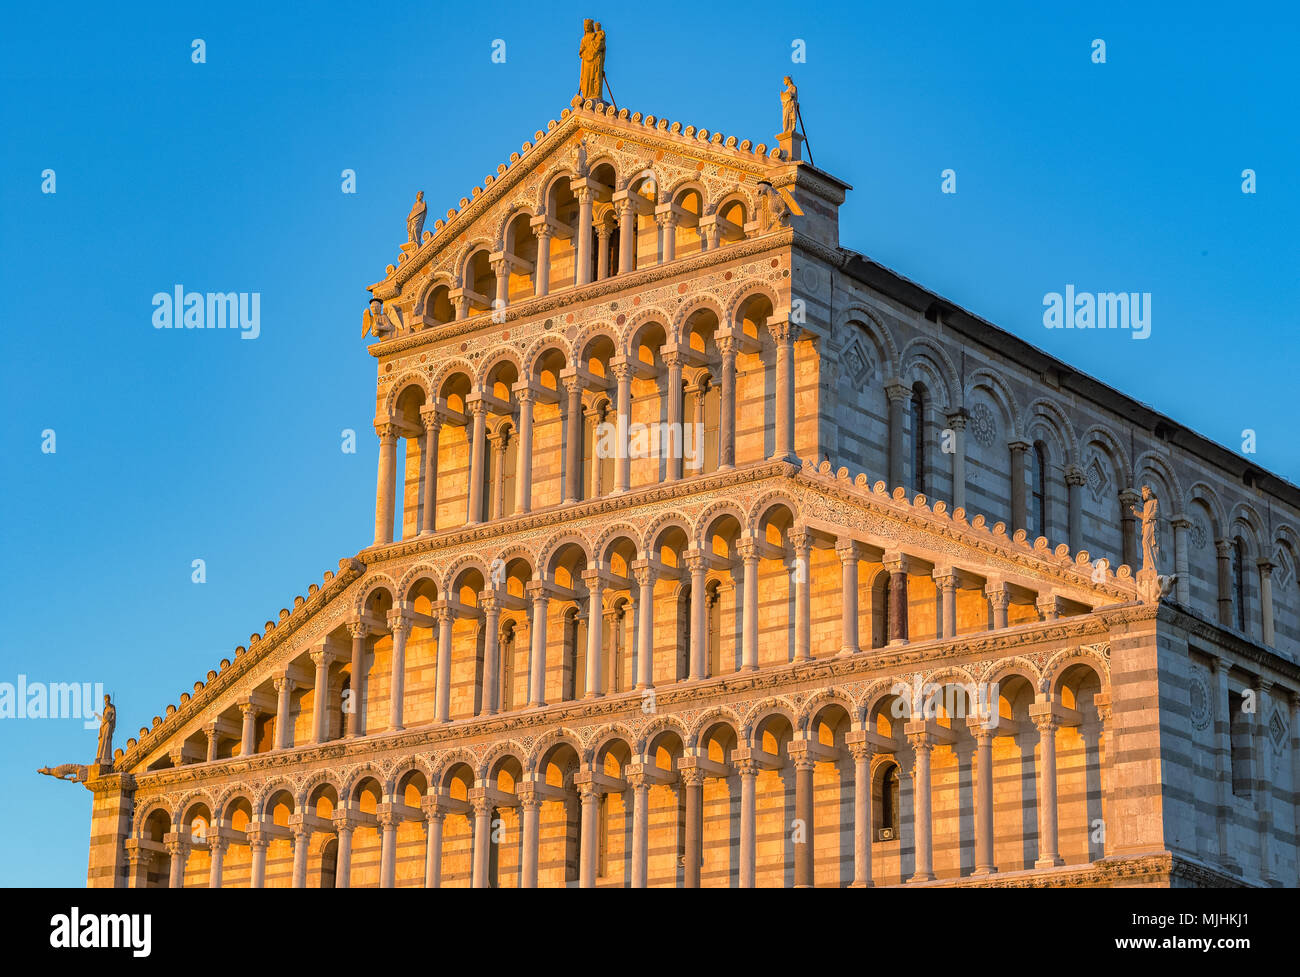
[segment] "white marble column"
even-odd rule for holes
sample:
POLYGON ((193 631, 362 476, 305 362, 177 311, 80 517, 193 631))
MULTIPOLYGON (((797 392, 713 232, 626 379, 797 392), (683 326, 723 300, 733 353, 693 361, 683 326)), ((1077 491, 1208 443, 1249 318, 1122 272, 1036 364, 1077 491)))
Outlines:
POLYGON ((793 661, 806 661, 812 657, 810 648, 811 588, 811 536, 806 530, 790 530, 789 537, 793 554, 793 565, 792 572, 795 592, 794 609, 795 648, 793 661))
POLYGON ((184 887, 184 871, 190 847, 186 838, 181 833, 168 833, 165 838, 165 845, 170 855, 169 874, 169 888, 179 889, 184 887))
POLYGON ((733 769, 740 779, 741 793, 739 836, 739 888, 754 888, 756 884, 756 804, 758 764, 751 756, 733 760, 733 769))
POLYGON ((208 840, 210 857, 209 880, 209 888, 221 889, 223 881, 223 873, 224 855, 228 842, 226 838, 220 834, 218 829, 214 826, 210 831, 208 840))
POLYGON ((776 345, 775 384, 775 406, 776 424, 773 459, 797 463, 794 426, 795 422, 795 378, 794 345, 801 328, 787 320, 769 323, 769 330, 776 345))
POLYGON ((290 717, 291 694, 295 687, 294 681, 286 676, 276 676, 272 681, 277 694, 277 708, 275 724, 275 750, 287 750, 293 746, 293 733, 290 717))
POLYGON ((520 887, 528 889, 538 888, 539 839, 540 811, 542 800, 537 794, 535 783, 521 783, 517 788, 521 811, 522 858, 520 874, 520 887))
POLYGON ((654 569, 648 560, 637 560, 632 567, 639 590, 637 609, 637 671, 636 688, 640 690, 654 687, 654 646, 653 637, 654 569))
POLYGON ((471 415, 470 426, 470 457, 469 488, 467 510, 467 525, 474 525, 483 521, 484 472, 486 448, 485 428, 486 424, 486 405, 479 394, 470 394, 468 409, 471 415))
POLYGON ((479 716, 492 716, 498 712, 499 690, 499 638, 500 600, 494 590, 480 592, 480 606, 484 613, 484 642, 482 682, 480 692, 480 703, 479 716))
POLYGON ((336 811, 333 818, 338 836, 335 888, 345 889, 350 887, 350 871, 352 838, 356 823, 350 812, 344 809, 336 811))
POLYGON ((437 722, 444 723, 450 720, 451 667, 453 626, 455 615, 451 608, 445 605, 435 610, 435 616, 438 621, 438 637, 436 653, 436 703, 435 718, 437 722))
POLYGON ((718 466, 719 470, 729 470, 735 467, 736 411, 736 367, 737 341, 731 335, 722 335, 717 338, 717 345, 721 358, 719 438, 719 450, 718 466))
POLYGON ((858 574, 859 549, 854 539, 842 537, 837 540, 836 551, 841 561, 842 577, 841 616, 841 643, 840 654, 849 655, 857 653, 860 649, 859 639, 858 574))
POLYGON ((581 286, 587 284, 591 281, 592 264, 591 259, 592 217, 593 194, 588 186, 576 185, 576 181, 571 181, 572 191, 579 204, 578 222, 575 231, 576 239, 576 285, 581 286))
POLYGON ((392 635, 392 650, 390 672, 390 715, 389 727, 391 731, 403 730, 404 724, 405 648, 412 625, 412 616, 410 611, 401 607, 388 611, 387 619, 392 635))
POLYGON ((319 744, 327 741, 329 733, 328 729, 329 721, 328 705, 329 701, 329 667, 336 659, 336 655, 330 649, 322 647, 309 653, 315 668, 315 676, 313 694, 313 742, 319 744))
POLYGON ((380 442, 376 502, 376 516, 374 546, 383 545, 393 541, 393 533, 395 510, 396 474, 396 447, 397 429, 393 423, 376 423, 375 427, 380 442))
POLYGON ((365 623, 358 621, 348 622, 348 627, 352 637, 350 692, 346 714, 346 736, 356 737, 365 735, 365 718, 363 712, 363 706, 365 694, 365 643, 369 630, 365 623))
POLYGON ((436 796, 426 796, 422 801, 422 808, 425 814, 426 834, 425 888, 439 888, 441 884, 441 859, 442 833, 445 811, 440 807, 436 796))
POLYGON ((872 853, 871 765, 875 748, 867 741, 864 733, 859 732, 849 743, 849 749, 854 761, 854 876, 853 887, 868 887, 873 886, 872 853))
POLYGON ((525 383, 514 387, 519 413, 519 430, 516 442, 517 455, 515 493, 515 515, 531 512, 531 498, 533 455, 533 411, 535 395, 531 387, 525 383))
POLYGON ((396 835, 399 818, 391 811, 381 811, 377 817, 381 833, 380 888, 393 888, 395 884, 396 842, 396 835))
POLYGON ((994 774, 992 758, 992 748, 995 730, 987 726, 984 718, 979 716, 967 717, 967 726, 976 743, 975 798, 974 830, 975 834, 975 874, 980 875, 995 873, 993 837, 993 792, 994 774))
POLYGON ((1192 525, 1191 520, 1179 514, 1170 520, 1174 536, 1174 568, 1176 576, 1175 587, 1175 599, 1185 606, 1190 605, 1190 581, 1188 539, 1188 533, 1192 525))
MULTIPOLYGON (((934 744, 928 731, 909 731, 907 735, 914 752, 913 799, 915 871, 909 882, 934 881, 932 845, 931 782, 931 754, 934 744)), ((924 727, 924 720, 917 724, 924 727)))
POLYGON ((687 552, 685 561, 691 576, 690 613, 690 669, 689 678, 694 681, 708 677, 707 597, 706 593, 707 559, 703 552, 693 549, 687 552))
POLYGON ((239 703, 242 719, 240 757, 250 757, 255 751, 256 720, 259 713, 258 707, 250 700, 239 703))
POLYGON ((628 437, 631 406, 631 365, 626 362, 614 363, 612 369, 617 385, 617 414, 615 420, 617 427, 616 445, 618 453, 615 460, 615 479, 614 494, 630 491, 631 462, 628 437))
POLYGON ((293 855, 292 888, 306 888, 308 850, 311 833, 311 829, 304 825, 301 814, 290 817, 290 822, 292 833, 293 855))
POLYGON ((960 408, 947 416, 948 427, 953 433, 951 464, 953 508, 966 508, 966 480, 965 467, 966 455, 965 432, 968 414, 964 408, 960 408))
POLYGON ((758 650, 759 616, 758 575, 760 559, 757 542, 752 538, 746 538, 739 541, 737 548, 743 562, 743 595, 740 608, 742 617, 742 671, 753 671, 758 669, 758 650))
POLYGON ((266 861, 267 848, 270 840, 265 834, 264 829, 260 827, 249 827, 247 835, 252 857, 250 888, 259 889, 265 887, 266 861))
POLYGON ((1076 555, 1083 547, 1082 512, 1082 490, 1086 480, 1081 470, 1071 465, 1065 472, 1068 500, 1068 521, 1069 543, 1071 555, 1076 555))
POLYGON ((422 520, 419 532, 423 535, 430 535, 436 531, 436 518, 438 467, 437 463, 442 423, 442 418, 437 408, 433 406, 426 406, 420 411, 425 431, 424 442, 422 500, 422 520))
POLYGON ((683 446, 684 431, 683 426, 683 403, 682 358, 680 353, 674 349, 663 353, 662 358, 667 372, 665 384, 665 395, 667 399, 666 415, 668 428, 668 437, 664 444, 664 448, 667 452, 666 467, 666 481, 674 481, 682 477, 683 446))
POLYGON ((1274 567, 1270 560, 1262 557, 1257 563, 1259 578, 1259 589, 1261 609, 1262 640, 1265 645, 1271 646, 1275 644, 1275 626, 1271 574, 1274 567))
POLYGON ((1038 824, 1039 830, 1039 851, 1034 868, 1049 868, 1065 864, 1059 853, 1058 830, 1056 760, 1056 733, 1059 723, 1052 710, 1052 702, 1039 700, 1030 710, 1030 715, 1040 735, 1038 824))
POLYGON ((554 232, 546 215, 542 215, 531 220, 531 226, 535 234, 537 243, 537 254, 534 272, 534 297, 543 297, 548 294, 549 288, 551 242, 554 232))
POLYGON ((527 589, 532 599, 533 612, 530 632, 531 638, 529 694, 529 708, 540 708, 546 705, 545 684, 546 668, 547 620, 549 597, 543 581, 534 581, 528 584, 527 589))
POLYGON ((619 263, 618 274, 626 274, 634 271, 636 246, 635 236, 636 226, 636 213, 634 202, 629 199, 624 199, 617 202, 617 210, 619 222, 620 243, 619 263))
POLYGON ((492 836, 492 818, 493 804, 481 787, 471 791, 471 801, 473 813, 472 862, 471 888, 484 889, 489 887, 490 847, 493 843, 492 836))
POLYGON ((579 888, 593 888, 597 877, 599 836, 598 825, 600 794, 596 784, 590 780, 576 784, 580 797, 581 813, 579 859, 579 888))
POLYGON ((580 501, 582 494, 582 449, 583 427, 582 392, 581 380, 577 375, 564 378, 562 382, 567 394, 567 403, 565 417, 566 435, 564 475, 564 502, 569 503, 580 501))
POLYGON ((604 661, 603 610, 603 580, 600 568, 584 571, 582 578, 588 589, 587 611, 588 619, 587 634, 586 679, 585 698, 593 698, 604 695, 604 686, 603 665, 604 661))
POLYGON ((956 574, 949 569, 943 568, 937 568, 932 572, 941 606, 941 638, 950 639, 956 636, 956 595, 958 579, 956 574))
POLYGON ((904 470, 905 448, 904 444, 906 407, 911 401, 912 391, 895 378, 886 384, 885 389, 888 400, 889 421, 888 434, 888 488, 890 492, 896 487, 904 485, 904 470))

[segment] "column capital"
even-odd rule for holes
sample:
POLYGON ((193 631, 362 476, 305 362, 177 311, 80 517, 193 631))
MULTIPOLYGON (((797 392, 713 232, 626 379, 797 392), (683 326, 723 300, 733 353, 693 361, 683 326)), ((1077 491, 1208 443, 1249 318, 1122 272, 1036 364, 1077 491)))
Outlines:
POLYGON ((691 766, 683 768, 679 768, 679 775, 684 786, 691 787, 695 787, 702 786, 706 775, 703 770, 695 766, 691 766))
POLYGON ((751 537, 743 537, 737 541, 737 551, 746 565, 757 564, 761 558, 758 541, 751 537))
POLYGON ((654 565, 648 560, 636 560, 631 565, 634 577, 637 584, 643 586, 654 583, 656 575, 654 565))
POLYGON ((797 555, 802 555, 806 556, 810 551, 812 542, 812 534, 806 529, 797 527, 790 530, 787 535, 791 545, 797 555))
POLYGON ((389 627, 395 636, 399 633, 409 633, 413 625, 413 613, 408 609, 398 607, 388 611, 386 618, 389 627))
POLYGON ((706 572, 708 567, 707 556, 703 551, 693 546, 687 550, 685 557, 685 562, 692 575, 706 572))
POLYGON ((291 677, 287 675, 279 675, 272 678, 272 684, 277 693, 287 690, 291 693, 297 686, 296 681, 291 677))
POLYGON ((892 378, 885 385, 885 391, 890 402, 898 402, 906 399, 910 400, 913 394, 913 390, 904 384, 897 378, 892 378))
POLYGON ((367 637, 370 633, 370 628, 365 622, 359 621, 351 621, 346 624, 353 639, 367 637))
POLYGON ((1270 577, 1275 565, 1271 560, 1266 557, 1262 557, 1257 561, 1257 565, 1260 575, 1266 577, 1270 577))
POLYGON ((788 319, 769 321, 767 327, 770 334, 777 343, 783 345, 791 344, 797 340, 802 331, 802 327, 798 324, 792 322, 788 319))
POLYGON ((1008 447, 1013 454, 1024 453, 1032 448, 1032 444, 1022 439, 1012 439, 1007 442, 1008 447))
POLYGON ((444 420, 441 408, 435 404, 423 406, 420 410, 420 417, 426 432, 437 432, 442 427, 444 420))
POLYGON ((374 429, 382 442, 395 442, 398 434, 398 426, 394 421, 390 420, 377 421, 374 422, 374 429))
POLYGON ((1083 472, 1078 466, 1070 465, 1065 470, 1065 479, 1067 486, 1083 487, 1086 483, 1086 477, 1083 472))
POLYGON ((838 537, 835 544, 835 550, 842 563, 846 563, 858 560, 861 556, 861 548, 859 543, 854 539, 847 537, 838 537))
POLYGON ((987 740, 992 740, 996 735, 996 725, 990 726, 984 717, 977 715, 969 715, 965 721, 968 730, 977 743, 981 744, 987 740))
POLYGON ((1234 544, 1232 540, 1225 538, 1221 538, 1214 541, 1214 545, 1219 558, 1230 558, 1233 552, 1234 544))
POLYGON ((959 581, 959 576, 956 570, 951 567, 936 567, 931 574, 932 578, 941 589, 948 592, 956 591, 959 581))
POLYGON ((965 429, 969 416, 969 412, 966 408, 962 407, 954 410, 948 413, 945 418, 949 427, 956 431, 961 431, 965 429))
POLYGON ((1137 491, 1130 487, 1121 490, 1118 494, 1119 500, 1125 507, 1121 512, 1121 515, 1127 518, 1132 518, 1132 514, 1127 507, 1136 504, 1140 501, 1140 496, 1137 491))
POLYGON ((326 647, 323 647, 312 650, 308 654, 315 666, 320 667, 323 665, 327 667, 341 657, 338 653, 326 647))
POLYGON ((426 794, 421 800, 421 809, 424 813, 427 821, 433 822, 440 821, 445 817, 448 812, 442 803, 440 795, 430 795, 426 794))
POLYGON ((898 552, 886 552, 882 559, 882 565, 892 574, 902 573, 907 574, 912 571, 912 558, 905 554, 898 552))

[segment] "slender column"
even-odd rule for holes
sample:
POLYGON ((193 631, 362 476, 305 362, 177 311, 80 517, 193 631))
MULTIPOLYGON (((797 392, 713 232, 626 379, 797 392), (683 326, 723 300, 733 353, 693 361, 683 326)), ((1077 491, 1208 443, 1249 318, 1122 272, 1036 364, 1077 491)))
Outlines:
POLYGON ((603 580, 599 568, 583 572, 582 577, 588 588, 588 615, 585 698, 593 698, 604 695, 603 655, 603 580))
POLYGON ((472 849, 472 888, 484 889, 489 887, 490 847, 492 843, 492 829, 491 825, 493 806, 485 791, 480 788, 472 792, 471 802, 473 806, 474 818, 472 849))
POLYGON ((595 886, 598 864, 598 847, 599 843, 598 822, 600 793, 594 780, 588 779, 577 784, 580 797, 581 810, 579 866, 579 888, 591 888, 595 886))
POLYGON ((352 636, 351 679, 349 705, 350 711, 347 712, 346 735, 350 737, 364 736, 365 731, 362 711, 365 693, 365 681, 364 658, 366 638, 369 632, 365 623, 358 622, 349 622, 348 627, 352 636))
POLYGON ((439 888, 441 884, 441 856, 443 825, 445 813, 440 807, 436 796, 426 796, 422 801, 422 808, 425 814, 426 836, 425 888, 439 888))
POLYGON ((1027 529, 1026 459, 1031 445, 1026 442, 1017 440, 1009 443, 1011 496, 1011 526, 1008 533, 1013 535, 1016 529, 1027 529))
POLYGON ((628 438, 631 404, 631 365, 625 362, 620 362, 613 365, 612 369, 617 383, 617 414, 616 418, 617 432, 616 443, 618 452, 615 462, 615 494, 630 491, 631 458, 628 438))
POLYGON ((184 870, 190 847, 185 837, 178 833, 170 833, 165 836, 165 845, 170 855, 169 878, 169 888, 179 889, 184 887, 184 870))
POLYGON ((865 732, 850 733, 849 749, 854 760, 854 876, 853 887, 869 887, 873 885, 872 868, 872 840, 871 779, 870 768, 875 749, 866 739, 865 732))
POLYGON ((508 289, 510 269, 510 265, 504 257, 488 261, 494 273, 496 286, 493 308, 494 313, 501 315, 508 304, 508 289))
POLYGON ((567 393, 567 405, 566 422, 567 432, 566 457, 564 477, 564 502, 576 502, 581 498, 583 413, 582 408, 582 392, 581 379, 575 375, 564 379, 563 384, 567 393))
POLYGON ((1064 864, 1058 850, 1057 790, 1055 736, 1058 724, 1050 701, 1042 701, 1031 707, 1030 715, 1040 734, 1039 831, 1039 854, 1035 864, 1035 868, 1049 868, 1064 864))
POLYGON ((275 749, 284 750, 292 747, 292 729, 290 721, 290 714, 291 694, 295 686, 294 681, 286 676, 278 676, 273 679, 273 685, 277 693, 277 709, 275 731, 275 749))
POLYGON ((213 722, 208 724, 204 727, 206 736, 206 762, 214 762, 217 758, 219 743, 219 734, 217 722, 213 722))
POLYGON ((520 887, 528 889, 536 888, 538 883, 539 836, 541 798, 537 795, 535 783, 521 783, 517 788, 521 809, 522 859, 520 887))
POLYGON ((1054 621, 1060 619, 1062 599, 1058 595, 1052 594, 1039 595, 1036 601, 1036 605, 1044 621, 1054 621))
POLYGON ((909 637, 908 624, 908 613, 909 609, 907 579, 908 563, 906 557, 901 555, 887 555, 883 564, 890 574, 889 589, 889 641, 890 645, 906 643, 909 637))
POLYGON ((693 548, 686 553, 686 563, 691 575, 690 617, 690 673, 689 677, 692 681, 701 680, 707 677, 707 609, 706 590, 707 560, 703 552, 693 548))
POLYGON ((653 688, 654 681, 653 616, 654 571, 649 561, 640 560, 633 563, 633 572, 639 588, 639 594, 637 610, 638 615, 637 654, 637 675, 636 686, 638 690, 653 688))
POLYGON ((663 204, 656 208, 656 221, 659 227, 660 245, 659 249, 663 262, 669 262, 675 260, 675 243, 676 217, 672 210, 672 204, 663 204))
POLYGON ((888 458, 888 487, 891 492, 893 488, 904 484, 904 469, 905 449, 904 440, 906 407, 911 402, 912 391, 896 379, 887 383, 885 390, 889 401, 888 458))
POLYGON ((740 779, 741 795, 739 835, 739 888, 754 888, 756 884, 756 793, 758 770, 757 762, 749 756, 733 760, 732 767, 740 779))
POLYGON ((975 875, 993 874, 997 871, 993 858, 993 783, 992 746, 995 729, 989 728, 982 716, 967 717, 967 726, 976 743, 975 802, 974 828, 975 832, 975 875))
POLYGON ((226 839, 220 835, 219 830, 212 830, 208 840, 210 857, 209 888, 218 889, 222 888, 223 874, 224 854, 228 843, 226 839))
POLYGON ((619 266, 619 275, 633 272, 635 263, 635 248, 636 214, 632 200, 626 199, 618 202, 617 209, 619 220, 620 243, 619 266))
POLYGON ((956 595, 958 580, 957 574, 948 569, 937 569, 931 574, 936 582, 941 608, 941 614, 942 638, 950 639, 956 636, 956 595))
POLYGON ((336 812, 333 818, 338 836, 335 888, 345 889, 350 887, 350 874, 351 852, 353 831, 356 826, 350 812, 345 809, 336 812))
POLYGON ((1232 582, 1231 565, 1234 544, 1228 539, 1217 539, 1215 543, 1217 556, 1218 600, 1218 622, 1225 627, 1233 627, 1233 604, 1234 598, 1232 582))
POLYGON ((391 660, 390 695, 390 731, 403 730, 404 724, 405 647, 412 625, 412 617, 410 611, 400 607, 389 611, 387 615, 387 621, 392 633, 393 645, 391 660))
POLYGON ((129 865, 129 888, 146 888, 148 884, 148 873, 156 854, 150 850, 138 847, 139 843, 135 839, 127 840, 129 865))
POLYGON ((420 529, 420 535, 430 535, 436 531, 437 486, 438 474, 438 456, 442 418, 436 407, 428 406, 420 410, 425 431, 423 465, 424 470, 422 492, 422 523, 420 529))
POLYGON ((248 840, 252 857, 250 888, 258 889, 265 888, 266 857, 269 840, 261 827, 249 829, 248 840))
POLYGON ((719 441, 719 470, 727 470, 735 467, 735 391, 737 342, 731 335, 724 335, 717 338, 717 344, 721 357, 719 441))
POLYGON ((396 479, 396 426, 389 421, 374 425, 380 441, 376 503, 375 546, 392 543, 394 526, 396 479))
POLYGON ((1229 798, 1231 783, 1230 759, 1231 755, 1231 712, 1228 679, 1229 663, 1225 658, 1211 657, 1209 663, 1214 679, 1214 728, 1216 745, 1214 755, 1216 794, 1216 818, 1219 861, 1231 872, 1239 871, 1230 845, 1228 828, 1232 814, 1229 798))
POLYGON ((579 185, 574 187, 571 182, 572 190, 579 204, 578 222, 575 233, 577 239, 576 260, 576 285, 580 286, 588 284, 591 280, 592 192, 588 187, 579 185))
POLYGON ((610 273, 609 263, 610 253, 610 239, 612 235, 612 229, 606 222, 596 226, 597 244, 597 271, 596 276, 598 281, 602 281, 609 277, 610 273))
POLYGON ((533 408, 535 396, 531 386, 524 384, 514 388, 519 410, 519 432, 516 440, 517 452, 515 513, 520 514, 531 511, 533 408))
POLYGON ((966 457, 965 432, 968 414, 962 407, 947 416, 947 423, 953 433, 952 448, 952 495, 954 508, 966 508, 966 484, 965 465, 966 457))
POLYGON ((984 591, 992 609, 993 630, 1005 629, 1008 625, 1008 608, 1010 600, 1010 594, 1005 585, 1001 583, 987 583, 984 591))
POLYGON ((808 751, 806 742, 796 741, 790 745, 789 757, 796 767, 795 816, 802 829, 801 840, 794 841, 794 888, 812 887, 814 883, 814 843, 813 786, 814 758, 808 751))
POLYGON ((253 754, 255 750, 255 740, 256 720, 259 713, 258 708, 251 700, 239 703, 242 714, 242 722, 240 756, 247 757, 253 754))
POLYGON ((490 510, 490 518, 494 521, 501 519, 504 514, 504 463, 508 438, 503 433, 490 439, 492 455, 492 470, 491 474, 492 486, 489 506, 490 510))
POLYGON ((1256 759, 1253 765, 1253 796, 1255 804, 1259 843, 1260 877, 1268 886, 1275 884, 1272 869, 1272 828, 1273 822, 1272 799, 1273 792, 1272 747, 1269 725, 1272 714, 1270 692, 1274 683, 1257 677, 1255 683, 1257 695, 1255 718, 1253 724, 1253 736, 1252 751, 1256 759))
POLYGON ((332 651, 322 647, 310 652, 310 656, 315 668, 315 673, 313 699, 312 742, 317 744, 325 742, 328 737, 328 717, 327 704, 329 700, 329 682, 328 671, 336 656, 332 651))
POLYGON ((470 473, 469 497, 467 512, 467 524, 472 525, 481 523, 483 515, 484 467, 486 444, 485 433, 486 415, 486 403, 475 395, 471 395, 468 406, 471 416, 470 473))
POLYGON ((546 657, 546 630, 549 596, 542 581, 534 581, 528 585, 528 590, 532 596, 533 613, 530 631, 531 635, 529 698, 529 707, 540 708, 546 706, 545 689, 546 657))
POLYGON ((934 745, 924 721, 907 724, 909 740, 914 752, 913 802, 915 871, 909 882, 921 882, 934 880, 932 848, 931 781, 931 752, 934 745), (921 728, 913 729, 914 725, 921 728))
POLYGON ((1068 498, 1068 519, 1069 545, 1072 554, 1077 554, 1083 547, 1082 522, 1082 490, 1086 480, 1081 470, 1072 466, 1066 472, 1065 476, 1068 498))
POLYGON ((584 411, 583 415, 586 422, 584 426, 584 445, 587 440, 587 431, 591 434, 590 441, 592 448, 589 467, 590 471, 590 484, 584 498, 593 499, 600 498, 605 492, 605 487, 602 483, 602 476, 600 460, 598 455, 600 426, 606 418, 606 407, 603 403, 593 405, 584 411))
POLYGON ((1270 560, 1263 558, 1257 562, 1259 577, 1260 597, 1262 617, 1262 640, 1265 645, 1275 645, 1275 628, 1273 599, 1271 581, 1271 573, 1274 567, 1270 560))
POLYGON ((776 426, 773 459, 796 463, 797 459, 794 448, 795 390, 794 345, 801 328, 787 320, 769 324, 769 330, 776 344, 776 377, 775 404, 776 426))
POLYGON ((308 854, 308 849, 311 829, 304 824, 302 815, 295 815, 290 817, 290 824, 292 829, 293 847, 292 888, 306 888, 308 854))
POLYGON ((554 232, 547 215, 541 215, 532 219, 530 223, 537 240, 537 254, 534 273, 534 296, 539 297, 547 296, 549 289, 551 240, 554 232))
POLYGON ((682 478, 683 442, 684 432, 682 428, 682 358, 679 352, 673 350, 661 354, 667 370, 665 393, 667 400, 667 409, 668 441, 665 447, 668 452, 666 468, 666 481, 673 481, 682 478))
POLYGON ((742 670, 753 671, 758 668, 758 626, 759 612, 758 589, 758 572, 760 557, 756 540, 752 538, 744 538, 738 542, 737 549, 743 561, 743 598, 741 602, 742 628, 742 670))
POLYGON ((1174 559, 1176 579, 1175 584, 1175 597, 1178 602, 1185 605, 1190 604, 1190 582, 1188 540, 1188 533, 1192 524, 1190 520, 1184 516, 1176 516, 1171 522, 1174 535, 1174 559))
POLYGON ((630 770, 626 779, 633 792, 633 815, 631 869, 631 888, 647 888, 648 848, 649 801, 649 782, 644 772, 634 772, 630 770))
POLYGON ((694 766, 683 769, 680 774, 685 797, 685 829, 684 888, 695 889, 700 888, 702 860, 702 788, 705 772, 694 766))
POLYGON ((380 888, 393 888, 395 884, 396 840, 396 835, 399 818, 391 811, 382 811, 377 815, 381 836, 380 877, 380 888))
POLYGON ((794 661, 805 661, 811 659, 810 642, 810 627, 811 609, 810 602, 811 580, 810 562, 811 546, 811 536, 806 530, 796 529, 789 532, 789 539, 793 550, 795 597, 794 607, 795 617, 794 661))
POLYGON ((841 654, 846 655, 857 653, 860 649, 858 627, 859 612, 858 605, 858 564, 860 553, 856 542, 850 538, 841 537, 836 544, 836 551, 841 561, 842 574, 841 623, 841 654))
POLYGON ((1122 535, 1122 562, 1127 565, 1135 571, 1139 568, 1138 541, 1136 526, 1136 518, 1132 511, 1133 506, 1141 504, 1141 497, 1130 488, 1120 493, 1119 497, 1121 509, 1122 535))
POLYGON ((500 603, 495 591, 490 590, 480 593, 480 605, 485 614, 482 686, 480 693, 480 706, 479 715, 488 716, 495 715, 498 711, 499 695, 499 635, 500 603))
POLYGON ((450 720, 450 703, 452 636, 454 613, 450 607, 445 605, 434 612, 439 625, 436 655, 436 707, 435 718, 437 722, 444 723, 450 720))

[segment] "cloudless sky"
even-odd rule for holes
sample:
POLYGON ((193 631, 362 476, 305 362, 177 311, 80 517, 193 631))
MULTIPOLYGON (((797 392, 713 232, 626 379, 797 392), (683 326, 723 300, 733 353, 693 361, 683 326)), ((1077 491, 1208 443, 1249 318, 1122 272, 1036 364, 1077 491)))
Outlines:
MULTIPOLYGON (((794 73, 815 163, 855 186, 841 212, 842 242, 1238 452, 1243 428, 1257 431, 1259 465, 1300 481, 1300 451, 1294 434, 1298 320, 1297 15, 1292 4, 1096 3, 1065 13, 1062 4, 754 3, 371 5, 328 1, 310 4, 29 4, 7 8, 0 46, 0 292, 3 296, 0 681, 103 682, 118 705, 117 747, 330 569, 371 542, 377 446, 373 431, 375 367, 359 335, 366 290, 396 258, 415 190, 425 190, 431 224, 566 106, 577 86, 581 17, 597 16, 608 35, 607 74, 621 107, 770 144, 779 125, 781 75, 794 73), (1081 290, 1152 292, 1153 336, 1043 329, 1042 297, 1070 283, 1081 290), (247 342, 231 331, 155 331, 150 297, 180 284, 191 290, 261 292, 261 338, 247 342), (957 195, 940 194, 940 172, 957 171, 957 195), (1244 168, 1258 172, 1258 194, 1240 192, 1244 168), (359 432, 356 454, 340 451, 343 428, 359 432), (1091 63, 1092 39, 1106 40, 1107 64, 1091 63), (357 194, 341 193, 343 169, 357 171, 357 194), (206 64, 191 63, 192 39, 206 41, 206 64), (206 560, 207 583, 192 583, 192 560, 206 560), (40 192, 44 169, 56 170, 56 194, 40 192), (791 64, 794 39, 806 42, 807 63, 791 64), (56 431, 56 454, 41 453, 43 430, 56 431), (492 63, 493 40, 505 41, 506 62, 492 63)), ((91 794, 33 773, 38 766, 92 760, 96 735, 78 720, 0 720, 0 884, 84 885, 91 794)))

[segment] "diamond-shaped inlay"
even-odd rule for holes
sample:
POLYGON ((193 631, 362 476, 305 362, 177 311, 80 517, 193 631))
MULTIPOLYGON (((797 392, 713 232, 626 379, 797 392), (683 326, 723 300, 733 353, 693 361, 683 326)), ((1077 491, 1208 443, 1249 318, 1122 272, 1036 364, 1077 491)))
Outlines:
POLYGON ((1096 501, 1101 501, 1109 483, 1109 478, 1099 459, 1094 457, 1086 470, 1085 475, 1089 489, 1096 501))
POLYGON ((1283 751, 1289 730, 1288 725, 1280 709, 1274 709, 1269 725, 1270 736, 1276 753, 1280 755, 1283 751))

